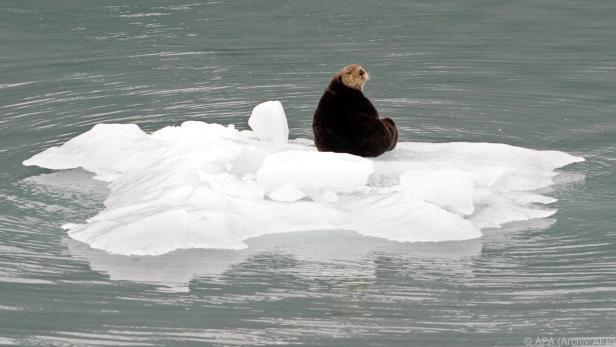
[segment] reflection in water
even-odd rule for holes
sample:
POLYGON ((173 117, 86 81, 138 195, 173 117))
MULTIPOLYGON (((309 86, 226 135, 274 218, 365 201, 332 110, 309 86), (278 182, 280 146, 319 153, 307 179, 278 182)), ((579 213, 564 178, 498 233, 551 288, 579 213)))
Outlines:
POLYGON ((245 255, 235 251, 219 250, 181 250, 157 256, 132 256, 112 255, 100 250, 92 249, 88 245, 66 237, 65 242, 71 255, 80 258, 87 260, 92 270, 108 274, 111 280, 122 280, 151 283, 164 285, 179 291, 187 291, 189 281, 198 276, 216 276, 221 274, 234 264, 238 263, 245 259, 245 255))
POLYGON ((100 250, 93 249, 82 243, 68 238, 64 241, 71 255, 87 260, 93 270, 108 274, 111 280, 125 280, 157 284, 179 291, 187 291, 189 282, 194 278, 207 277, 224 277, 226 272, 235 267, 241 267, 244 262, 249 263, 261 257, 293 259, 293 267, 286 270, 304 278, 330 278, 334 277, 360 280, 364 281, 368 278, 374 279, 377 260, 384 257, 399 257, 412 258, 414 262, 437 259, 444 264, 455 263, 460 259, 479 255, 481 251, 481 240, 454 242, 407 244, 365 237, 350 231, 310 231, 269 235, 247 240, 248 248, 244 250, 223 250, 201 249, 180 250, 157 256, 132 256, 112 255, 100 250))

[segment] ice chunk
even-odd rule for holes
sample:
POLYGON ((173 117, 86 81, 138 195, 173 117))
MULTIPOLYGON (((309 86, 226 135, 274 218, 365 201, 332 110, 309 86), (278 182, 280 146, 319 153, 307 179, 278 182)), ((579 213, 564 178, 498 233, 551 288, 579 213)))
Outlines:
POLYGON ((400 180, 403 189, 415 197, 435 204, 445 209, 464 215, 472 214, 474 209, 473 202, 473 192, 474 188, 472 174, 458 170, 440 170, 410 170, 401 175, 400 180))
POLYGON ((145 133, 136 124, 97 124, 89 131, 70 140, 61 147, 52 147, 26 160, 23 164, 28 166, 33 165, 41 166, 52 169, 69 169, 81 167, 86 170, 97 174, 97 178, 111 182, 124 172, 131 169, 135 169, 147 163, 143 157, 154 157, 164 152, 164 147, 145 133))
POLYGON ((354 211, 354 217, 345 227, 367 236, 375 236, 393 240, 421 242, 451 240, 465 240, 479 237, 483 234, 469 221, 458 215, 447 211, 435 205, 401 192, 379 192, 360 198, 346 199, 340 204, 346 209, 354 211))
POLYGON ((336 202, 340 199, 337 193, 331 190, 313 190, 310 196, 312 200, 322 202, 336 202))
POLYGON ((501 194, 489 194, 483 197, 476 213, 470 216, 469 220, 479 228, 498 228, 507 223, 549 217, 555 214, 557 210, 547 208, 534 206, 534 203, 550 203, 554 201, 541 195, 528 193, 524 194, 514 193, 505 195, 501 194))
POLYGON ((265 189, 249 178, 245 177, 241 179, 234 175, 227 173, 214 174, 206 172, 200 172, 199 176, 201 180, 209 185, 211 189, 235 197, 241 197, 249 199, 255 199, 259 200, 264 198, 265 193, 265 189))
POLYGON ((268 197, 273 200, 287 202, 291 202, 299 200, 307 196, 306 194, 299 189, 292 183, 285 183, 268 194, 268 197))
POLYGON ((291 183, 301 190, 328 189, 336 191, 365 186, 373 169, 372 160, 344 153, 322 152, 311 150, 291 150, 274 153, 265 158, 261 167, 257 172, 257 182, 270 191, 286 183, 291 183))
POLYGON ((245 240, 262 235, 291 231, 352 230, 364 235, 409 242, 426 241, 464 240, 480 237, 482 228, 499 227, 506 223, 546 217, 554 214, 555 209, 545 207, 556 200, 538 193, 536 189, 554 185, 555 169, 584 159, 556 151, 539 151, 499 144, 475 143, 399 143, 395 150, 373 160, 346 154, 317 152, 308 141, 287 141, 286 120, 279 104, 268 103, 254 110, 253 131, 237 131, 234 127, 192 121, 147 134, 133 124, 101 124, 57 147, 52 147, 26 160, 24 164, 56 169, 83 168, 108 181, 109 190, 104 209, 87 221, 72 221, 67 225, 69 237, 110 253, 144 255, 157 255, 184 248, 246 248, 245 240))
POLYGON ((282 104, 278 101, 267 101, 256 106, 253 110, 248 122, 249 126, 256 134, 259 139, 265 141, 270 141, 280 143, 286 143, 288 140, 288 136, 289 132, 287 120, 282 104))

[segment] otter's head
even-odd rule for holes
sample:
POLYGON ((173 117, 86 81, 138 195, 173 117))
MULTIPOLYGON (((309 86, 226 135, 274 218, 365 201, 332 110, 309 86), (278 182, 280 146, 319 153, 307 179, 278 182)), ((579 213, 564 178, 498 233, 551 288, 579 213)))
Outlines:
POLYGON ((340 77, 343 84, 350 88, 356 89, 362 91, 367 80, 368 82, 369 76, 367 72, 361 65, 357 64, 352 64, 345 67, 337 73, 340 77))

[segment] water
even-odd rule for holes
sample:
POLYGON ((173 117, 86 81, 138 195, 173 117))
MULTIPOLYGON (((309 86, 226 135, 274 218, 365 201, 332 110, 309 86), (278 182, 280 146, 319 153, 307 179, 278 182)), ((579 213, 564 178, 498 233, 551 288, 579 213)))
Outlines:
POLYGON ((611 1, 441 1, 324 3, 269 1, 196 3, 181 1, 66 1, 30 2, 3 0, 0 4, 0 190, 0 345, 193 345, 450 346, 522 346, 526 337, 613 336, 616 313, 615 189, 616 133, 616 4, 611 1), (499 142, 532 148, 561 150, 586 157, 586 162, 569 167, 552 193, 559 211, 553 218, 486 231, 480 240, 431 244, 402 244, 360 237, 350 232, 295 233, 253 239, 247 251, 184 250, 157 257, 124 257, 108 255, 67 238, 60 224, 88 219, 101 209, 107 190, 82 170, 46 175, 47 170, 22 166, 20 162, 47 147, 60 144, 100 122, 136 123, 148 132, 190 119, 233 124, 244 130, 252 106, 273 98, 284 103, 292 137, 311 137, 311 115, 317 101, 333 72, 350 62, 362 63, 373 76, 365 91, 382 113, 397 120, 402 141, 454 141, 499 142))

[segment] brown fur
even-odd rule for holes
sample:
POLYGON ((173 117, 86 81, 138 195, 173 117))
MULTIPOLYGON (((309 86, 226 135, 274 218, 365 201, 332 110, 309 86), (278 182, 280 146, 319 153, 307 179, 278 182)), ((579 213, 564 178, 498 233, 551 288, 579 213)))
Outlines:
POLYGON ((328 151, 349 153, 366 157, 376 157, 394 148, 397 144, 398 132, 394 122, 389 118, 380 119, 377 110, 373 105, 364 95, 362 91, 369 77, 367 72, 359 64, 353 64, 345 67, 334 76, 320 100, 314 115, 313 124, 315 143, 319 151, 328 151))

